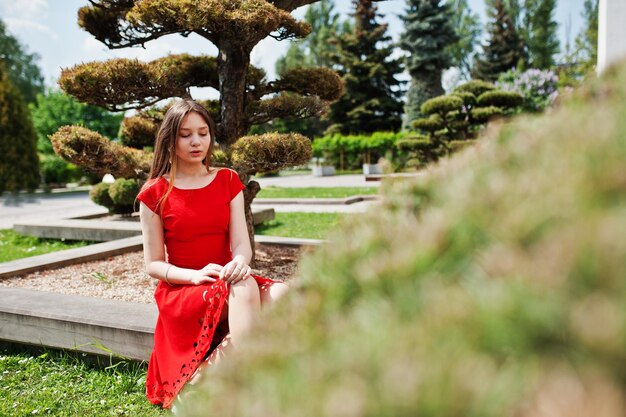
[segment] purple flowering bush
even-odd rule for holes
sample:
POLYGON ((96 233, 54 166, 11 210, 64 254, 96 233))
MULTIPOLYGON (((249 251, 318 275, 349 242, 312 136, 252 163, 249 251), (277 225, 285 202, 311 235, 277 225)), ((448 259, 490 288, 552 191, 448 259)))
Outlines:
POLYGON ((521 109, 524 111, 535 112, 541 112, 547 107, 552 105, 558 96, 558 76, 551 70, 529 69, 523 72, 514 69, 502 74, 496 84, 500 88, 506 91, 515 91, 522 95, 524 99, 521 109))

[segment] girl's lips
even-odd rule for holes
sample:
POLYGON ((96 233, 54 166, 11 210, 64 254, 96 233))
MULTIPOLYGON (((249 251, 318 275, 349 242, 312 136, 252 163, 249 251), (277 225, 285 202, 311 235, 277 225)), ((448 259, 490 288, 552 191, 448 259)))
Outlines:
POLYGON ((199 150, 195 150, 197 151, 191 151, 191 154, 195 156, 201 155, 202 152, 199 150))

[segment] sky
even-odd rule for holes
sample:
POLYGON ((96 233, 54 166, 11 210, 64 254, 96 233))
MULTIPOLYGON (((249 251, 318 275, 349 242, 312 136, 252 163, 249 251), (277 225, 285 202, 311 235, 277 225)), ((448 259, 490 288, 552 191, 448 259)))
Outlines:
MULTIPOLYGON (((0 0, 0 17, 6 24, 10 33, 21 41, 29 53, 37 53, 40 57, 38 64, 42 69, 46 84, 50 86, 55 85, 61 70, 84 62, 101 61, 119 57, 132 58, 148 61, 173 53, 189 53, 193 55, 207 54, 213 56, 217 55, 217 50, 212 44, 196 35, 185 38, 178 35, 169 35, 147 43, 145 48, 130 48, 110 50, 77 25, 77 12, 80 7, 88 4, 88 0, 0 0)), ((563 44, 566 37, 566 28, 570 27, 569 38, 572 42, 582 26, 583 0, 557 0, 556 20, 559 24, 559 35, 563 44)), ((270 80, 275 78, 274 65, 275 61, 286 52, 289 41, 278 42, 270 37, 261 42, 254 48, 251 58, 252 64, 264 68, 270 80)), ((404 12, 405 0, 389 0, 378 3, 379 12, 383 15, 383 21, 389 23, 389 32, 396 41, 402 29, 402 24, 398 16, 404 12)), ((486 20, 484 0, 469 0, 470 8, 479 15, 484 24, 486 20)), ((343 18, 348 18, 351 8, 351 0, 335 0, 336 10, 341 13, 343 18)), ((214 92, 197 90, 191 94, 196 98, 205 98, 214 96, 214 92)), ((296 17, 303 17, 306 6, 293 11, 296 17)))

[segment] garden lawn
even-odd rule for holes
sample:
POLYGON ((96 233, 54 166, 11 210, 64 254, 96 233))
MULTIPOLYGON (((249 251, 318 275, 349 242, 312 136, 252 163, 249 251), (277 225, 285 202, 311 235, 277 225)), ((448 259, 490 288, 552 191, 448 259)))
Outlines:
POLYGON ((45 353, 39 356, 9 353, 0 350, 0 416, 33 416, 45 415, 61 417, 87 416, 91 417, 104 416, 165 416, 167 412, 150 404, 145 396, 145 365, 124 362, 102 369, 88 365, 76 358, 60 353, 45 353))
POLYGON ((349 197, 357 195, 375 195, 379 192, 377 187, 337 187, 333 188, 319 187, 290 188, 269 186, 262 189, 257 195, 258 198, 340 198, 349 197))
POLYGON ((67 249, 85 246, 92 242, 83 241, 66 241, 51 239, 43 239, 19 234, 10 229, 0 229, 0 262, 4 262, 47 253, 67 249))
POLYGON ((255 234, 264 235, 289 237, 319 239, 325 239, 328 232, 336 227, 345 215, 342 213, 316 213, 291 212, 287 213, 276 213, 275 220, 264 222, 262 225, 255 227, 255 234))

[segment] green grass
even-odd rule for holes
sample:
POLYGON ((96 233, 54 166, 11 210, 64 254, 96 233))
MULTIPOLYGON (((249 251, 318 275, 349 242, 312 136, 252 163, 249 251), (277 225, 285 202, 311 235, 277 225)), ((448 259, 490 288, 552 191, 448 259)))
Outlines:
POLYGON ((145 365, 134 363, 122 362, 106 368, 91 366, 76 358, 66 354, 50 352, 37 356, 21 353, 15 354, 0 350, 0 416, 37 416, 41 415, 62 417, 91 416, 165 416, 166 412, 158 407, 151 405, 145 396, 145 365))
POLYGON ((336 175, 362 175, 363 173, 362 169, 346 169, 340 170, 342 169, 336 169, 335 174, 336 175))
POLYGON ((258 193, 257 197, 262 198, 341 198, 359 195, 374 195, 378 193, 378 187, 336 187, 332 188, 320 187, 288 188, 269 186, 264 188, 258 193))
POLYGON ((274 220, 266 222, 255 228, 255 233, 261 235, 307 238, 316 239, 325 239, 328 232, 336 227, 345 215, 342 213, 315 213, 291 212, 289 213, 277 213, 274 220))
POLYGON ((310 175, 312 171, 309 169, 301 168, 303 169, 288 169, 282 170, 278 172, 274 172, 258 173, 253 176, 253 179, 262 178, 268 178, 285 177, 305 175, 310 175))
POLYGON ((293 176, 302 175, 310 175, 312 171, 309 169, 290 169, 286 170, 282 170, 280 171, 278 176, 281 177, 293 176))
POLYGON ((67 241, 51 239, 43 239, 19 234, 10 229, 0 229, 0 262, 5 262, 61 250, 85 246, 91 243, 84 241, 67 241))

